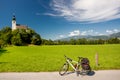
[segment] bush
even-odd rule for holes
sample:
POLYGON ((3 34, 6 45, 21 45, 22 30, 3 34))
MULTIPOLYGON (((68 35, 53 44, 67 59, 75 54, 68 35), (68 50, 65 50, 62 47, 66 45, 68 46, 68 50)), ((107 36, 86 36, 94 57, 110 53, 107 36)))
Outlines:
POLYGON ((13 36, 11 40, 12 44, 18 46, 24 45, 22 44, 22 40, 20 34, 18 32, 18 34, 13 36))

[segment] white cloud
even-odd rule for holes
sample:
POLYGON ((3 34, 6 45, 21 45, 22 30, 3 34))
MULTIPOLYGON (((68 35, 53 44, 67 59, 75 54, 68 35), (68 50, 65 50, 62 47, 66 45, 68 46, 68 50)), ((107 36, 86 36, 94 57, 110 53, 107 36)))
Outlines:
POLYGON ((89 33, 92 33, 94 31, 92 30, 88 30, 89 33))
POLYGON ((92 30, 82 31, 81 30, 81 35, 93 35, 94 34, 94 30, 90 29, 92 30))
POLYGON ((100 32, 95 32, 95 35, 98 35, 99 33, 100 32))
POLYGON ((83 35, 81 36, 88 35, 93 35, 94 34, 94 30, 90 29, 92 30, 81 31, 79 30, 75 30, 71 32, 70 32, 68 36, 76 36, 83 35))
POLYGON ((37 16, 42 15, 52 16, 56 17, 54 16, 58 16, 58 15, 50 13, 42 13, 44 14, 40 13, 36 13, 36 15, 39 15, 37 16))
POLYGON ((104 35, 106 34, 99 33, 101 34, 97 34, 100 36, 104 35))
POLYGON ((117 29, 112 30, 116 33, 120 31, 117 29))
POLYGON ((82 30, 81 35, 87 35, 87 31, 83 31, 82 30))
POLYGON ((114 32, 111 30, 106 30, 107 33, 112 34, 114 32))
POLYGON ((58 15, 50 13, 45 13, 42 15, 54 16, 58 16, 58 15))
POLYGON ((114 29, 112 30, 106 30, 106 33, 110 34, 119 32, 119 30, 118 29, 114 29))
POLYGON ((64 38, 64 35, 61 35, 58 37, 63 38, 64 38))
MULTIPOLYGON (((63 17, 68 20, 70 21, 85 22, 94 23, 98 22, 107 21, 120 18, 120 0, 52 0, 51 4, 50 5, 55 12, 58 13, 55 15, 63 17)), ((50 16, 54 16, 52 15, 54 14, 50 15, 50 16)))
POLYGON ((74 36, 79 36, 80 35, 80 31, 79 30, 75 30, 72 32, 70 32, 68 36, 71 36, 69 37, 74 36))

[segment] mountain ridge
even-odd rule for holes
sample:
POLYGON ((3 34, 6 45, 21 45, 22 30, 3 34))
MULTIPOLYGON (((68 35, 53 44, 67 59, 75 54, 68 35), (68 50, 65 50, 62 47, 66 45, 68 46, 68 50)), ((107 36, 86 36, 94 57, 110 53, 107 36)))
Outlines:
POLYGON ((82 36, 84 35, 74 36, 60 39, 57 40, 64 41, 68 41, 72 39, 76 39, 75 40, 84 38, 88 40, 96 40, 101 39, 106 40, 112 38, 116 38, 114 37, 120 38, 120 32, 116 32, 118 33, 114 33, 109 35, 98 35, 96 36, 92 35, 88 35, 82 36))

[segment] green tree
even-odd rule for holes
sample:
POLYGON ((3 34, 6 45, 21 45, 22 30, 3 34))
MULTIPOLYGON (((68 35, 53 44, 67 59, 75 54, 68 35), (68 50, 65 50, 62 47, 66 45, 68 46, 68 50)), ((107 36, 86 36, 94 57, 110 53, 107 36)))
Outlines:
POLYGON ((99 39, 98 42, 98 44, 104 44, 105 42, 105 40, 99 39))
POLYGON ((7 44, 11 44, 11 40, 12 34, 11 35, 12 31, 10 27, 3 27, 5 28, 1 29, 0 35, 1 35, 0 39, 4 41, 2 42, 7 45, 7 44))
POLYGON ((120 41, 117 37, 115 38, 110 38, 108 41, 108 43, 112 44, 116 44, 120 43, 120 41))
POLYGON ((4 46, 4 41, 0 39, 0 48, 3 48, 4 46))
POLYGON ((82 44, 87 44, 87 40, 84 38, 80 39, 79 38, 76 42, 76 44, 79 44, 77 45, 82 44))
POLYGON ((31 38, 32 34, 31 36, 27 31, 28 30, 23 29, 19 29, 19 32, 21 36, 22 42, 25 44, 30 44, 31 42, 31 38))
POLYGON ((39 34, 35 33, 32 37, 31 45, 32 44, 37 45, 40 45, 42 42, 42 40, 39 34))
POLYGON ((21 36, 18 29, 16 31, 15 29, 12 33, 13 37, 12 35, 11 43, 14 45, 19 46, 23 45, 23 43, 21 37, 21 36))
POLYGON ((70 44, 75 45, 76 45, 76 40, 75 39, 71 39, 70 42, 70 44))
POLYGON ((48 40, 44 39, 42 39, 42 45, 48 45, 48 40))

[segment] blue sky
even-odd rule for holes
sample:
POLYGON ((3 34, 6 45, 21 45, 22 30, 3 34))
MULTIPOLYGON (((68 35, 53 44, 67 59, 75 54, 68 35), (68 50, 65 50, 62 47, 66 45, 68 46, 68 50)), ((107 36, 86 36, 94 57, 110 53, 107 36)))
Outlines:
POLYGON ((0 0, 0 29, 1 29, 6 26, 10 26, 11 28, 11 22, 13 14, 15 14, 17 20, 17 24, 20 24, 27 25, 41 35, 41 37, 47 39, 51 39, 53 40, 67 37, 81 35, 108 35, 113 33, 120 32, 120 0, 0 0))

